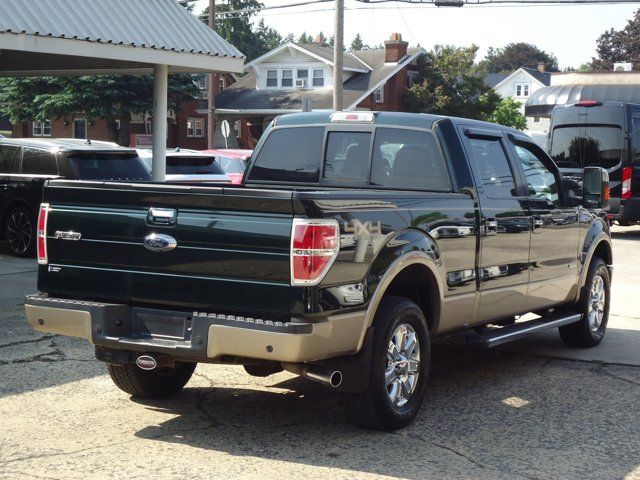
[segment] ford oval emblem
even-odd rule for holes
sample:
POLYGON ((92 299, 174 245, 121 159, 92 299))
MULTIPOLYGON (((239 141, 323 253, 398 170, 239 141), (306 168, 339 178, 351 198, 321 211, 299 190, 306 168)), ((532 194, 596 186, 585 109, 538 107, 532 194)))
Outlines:
POLYGON ((143 245, 149 250, 156 252, 164 252, 169 251, 175 249, 177 245, 177 241, 172 237, 168 235, 153 233, 144 238, 143 245))
POLYGON ((157 366, 157 361, 152 357, 148 355, 143 355, 136 358, 136 365, 140 368, 144 370, 152 370, 156 368, 157 366))

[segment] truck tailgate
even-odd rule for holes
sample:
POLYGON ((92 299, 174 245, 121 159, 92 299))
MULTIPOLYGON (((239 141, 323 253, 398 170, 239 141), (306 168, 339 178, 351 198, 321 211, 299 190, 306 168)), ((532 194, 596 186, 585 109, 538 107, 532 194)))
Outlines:
POLYGON ((290 309, 290 240, 293 211, 290 191, 152 184, 125 184, 93 182, 54 181, 45 186, 43 201, 50 204, 47 228, 48 265, 41 265, 38 289, 51 295, 134 304, 170 305, 182 310, 204 310, 217 313, 242 314, 278 319, 288 317, 290 309), (169 251, 152 251, 144 239, 153 234, 170 236, 178 245, 169 251), (174 211, 174 225, 161 225, 149 217, 150 209, 174 211))

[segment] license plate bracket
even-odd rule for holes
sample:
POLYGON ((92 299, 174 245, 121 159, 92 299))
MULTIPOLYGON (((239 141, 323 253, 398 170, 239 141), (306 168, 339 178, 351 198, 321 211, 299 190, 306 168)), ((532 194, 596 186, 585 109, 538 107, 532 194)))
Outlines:
POLYGON ((162 338, 189 341, 191 333, 191 316, 179 313, 165 312, 150 312, 142 310, 134 310, 133 321, 134 332, 137 337, 148 338, 162 338))

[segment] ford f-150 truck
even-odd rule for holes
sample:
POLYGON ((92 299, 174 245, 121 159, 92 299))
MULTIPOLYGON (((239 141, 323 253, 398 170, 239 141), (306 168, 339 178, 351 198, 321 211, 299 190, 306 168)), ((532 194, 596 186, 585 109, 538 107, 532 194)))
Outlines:
POLYGON ((489 123, 423 114, 354 112, 310 113, 278 116, 260 139, 242 186, 209 186, 52 180, 45 185, 38 225, 39 294, 26 297, 26 320, 35 330, 84 338, 94 345, 97 359, 105 362, 116 386, 135 396, 164 397, 178 392, 188 381, 198 362, 242 364, 250 375, 265 376, 283 369, 322 383, 344 394, 347 414, 358 425, 385 430, 400 428, 415 418, 427 389, 431 339, 455 332, 470 332, 468 343, 487 348, 545 329, 558 328, 562 339, 572 347, 592 347, 603 339, 609 314, 612 251, 606 213, 609 177, 600 167, 586 168, 582 186, 564 180, 550 157, 521 132, 489 123))

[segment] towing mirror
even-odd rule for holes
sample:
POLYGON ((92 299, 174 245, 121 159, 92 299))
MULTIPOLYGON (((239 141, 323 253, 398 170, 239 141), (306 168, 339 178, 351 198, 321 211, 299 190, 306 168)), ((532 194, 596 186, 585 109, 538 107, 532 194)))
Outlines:
POLYGON ((583 175, 583 205, 588 208, 600 208, 605 210, 609 210, 610 198, 609 176, 607 171, 599 167, 585 167, 583 175))

